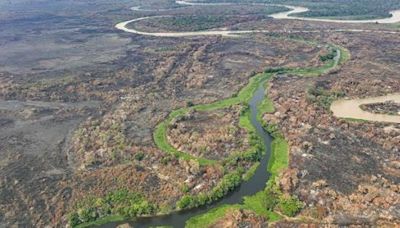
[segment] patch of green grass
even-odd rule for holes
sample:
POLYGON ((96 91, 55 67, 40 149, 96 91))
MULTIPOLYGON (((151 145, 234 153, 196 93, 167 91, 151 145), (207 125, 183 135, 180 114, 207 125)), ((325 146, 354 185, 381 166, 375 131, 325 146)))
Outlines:
POLYGON ((350 122, 361 123, 365 123, 370 122, 368 120, 353 118, 343 118, 346 120, 350 122))
POLYGON ((350 59, 350 52, 346 49, 345 48, 334 45, 330 45, 330 49, 336 54, 335 57, 326 60, 324 65, 319 67, 296 68, 292 69, 288 69, 287 72, 290 73, 301 76, 306 77, 316 77, 325 74, 334 69, 345 62, 350 59))
POLYGON ((270 159, 268 165, 268 171, 272 174, 268 182, 265 190, 259 192, 254 195, 244 197, 243 208, 248 209, 253 211, 259 215, 264 217, 268 219, 268 221, 276 221, 282 218, 274 211, 274 210, 277 205, 279 205, 282 194, 278 188, 275 183, 275 179, 279 174, 283 170, 288 167, 288 145, 287 141, 283 137, 275 138, 272 143, 272 151, 270 159))
POLYGON ((243 103, 248 103, 257 89, 260 84, 261 83, 272 76, 272 74, 270 73, 260 73, 250 78, 249 82, 246 86, 241 89, 237 95, 231 98, 226 99, 217 101, 209 104, 202 104, 194 106, 193 108, 198 111, 211 111, 228 107, 238 104, 243 103))
POLYGON ((314 68, 315 67, 303 68, 295 68, 287 71, 290 73, 301 76, 306 77, 316 77, 326 73, 332 69, 335 68, 338 62, 338 60, 328 60, 323 66, 314 68))
POLYGON ((281 219, 281 216, 275 212, 271 210, 268 210, 265 204, 266 201, 269 196, 267 195, 265 191, 261 191, 253 195, 244 197, 244 200, 242 208, 247 209, 253 211, 257 214, 264 217, 269 221, 276 221, 281 219))
POLYGON ((250 109, 247 107, 241 111, 241 114, 239 120, 239 126, 249 131, 250 132, 254 132, 254 127, 251 123, 250 118, 250 109))
POLYGON ((243 175, 243 180, 247 181, 251 179, 251 178, 255 173, 260 164, 260 162, 256 162, 256 163, 252 165, 248 171, 243 175))
POLYGON ((219 219, 220 219, 230 210, 239 209, 240 205, 235 204, 237 205, 224 205, 214 208, 210 210, 206 213, 190 218, 186 223, 185 227, 188 228, 202 228, 207 227, 213 224, 219 219))
POLYGON ((271 113, 275 112, 275 109, 272 101, 267 97, 264 98, 262 102, 258 105, 257 110, 258 111, 257 116, 257 118, 261 123, 262 117, 265 113, 271 113))
POLYGON ((396 30, 400 30, 400 23, 395 23, 391 24, 386 24, 385 26, 389 28, 395 29, 396 30))
POLYGON ((283 138, 275 138, 272 142, 272 150, 270 160, 268 166, 268 170, 273 176, 277 176, 282 170, 288 167, 289 161, 288 154, 289 146, 287 141, 283 138))
POLYGON ((252 211, 261 216, 265 217, 269 222, 281 220, 282 218, 280 215, 273 211, 267 210, 264 204, 268 195, 265 194, 265 191, 260 191, 254 195, 245 197, 244 198, 243 204, 225 205, 212 209, 203 214, 190 218, 186 223, 186 228, 200 228, 207 227, 213 224, 226 215, 229 211, 237 209, 243 209, 252 211))
POLYGON ((303 203, 296 197, 291 197, 281 196, 281 197, 277 206, 282 213, 287 216, 292 217, 296 215, 302 208, 303 207, 303 203))
POLYGON ((339 46, 333 46, 338 49, 339 49, 341 54, 340 55, 339 61, 338 64, 341 65, 350 59, 351 59, 351 54, 349 50, 343 47, 339 46))
POLYGON ((107 216, 100 219, 98 219, 94 221, 81 224, 80 224, 76 226, 72 226, 72 227, 81 228, 86 228, 90 227, 99 226, 103 224, 114 222, 122 221, 126 219, 125 217, 118 215, 110 215, 112 216, 107 216))
POLYGON ((146 200, 144 196, 136 192, 124 188, 124 189, 115 190, 102 197, 98 197, 90 196, 74 205, 74 209, 68 216, 69 223, 73 228, 83 223, 86 227, 86 224, 98 223, 118 219, 130 217, 134 217, 153 214, 157 210, 157 206, 146 200))

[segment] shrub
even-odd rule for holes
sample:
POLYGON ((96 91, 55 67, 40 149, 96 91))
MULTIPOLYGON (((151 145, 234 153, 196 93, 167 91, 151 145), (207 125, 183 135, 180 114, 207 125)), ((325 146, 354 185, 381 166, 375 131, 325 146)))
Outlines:
POLYGON ((161 159, 161 163, 164 165, 166 165, 172 161, 173 160, 172 157, 168 156, 166 156, 161 159))
POLYGON ((186 103, 186 107, 193 107, 194 105, 195 104, 191 101, 187 101, 186 103))
POLYGON ((275 207, 278 204, 279 200, 278 202, 279 197, 277 193, 271 186, 267 186, 267 187, 264 192, 266 196, 264 200, 264 204, 266 209, 270 211, 273 211, 275 207))
POLYGON ((280 67, 278 68, 269 68, 264 71, 264 73, 284 73, 289 70, 288 68, 280 67))
POLYGON ((292 217, 296 215, 302 208, 303 207, 303 203, 296 197, 282 197, 279 201, 279 208, 282 212, 284 215, 292 217))
POLYGON ((315 86, 317 87, 312 87, 307 90, 307 95, 306 97, 309 102, 314 103, 328 110, 333 101, 345 96, 346 95, 342 92, 338 91, 330 91, 325 89, 321 87, 315 86))
POLYGON ((252 162, 255 162, 260 160, 262 155, 262 147, 261 149, 259 148, 255 148, 257 149, 250 152, 243 153, 240 157, 240 161, 241 160, 252 162))
POLYGON ((264 126, 266 131, 274 138, 283 138, 283 136, 279 129, 278 125, 274 124, 266 124, 268 125, 264 126))
POLYGON ((189 190, 189 186, 185 183, 186 184, 183 184, 182 188, 182 192, 187 193, 188 193, 190 189, 189 190))
POLYGON ((90 207, 86 208, 83 208, 79 209, 77 213, 80 221, 85 222, 95 221, 97 218, 97 214, 95 209, 90 207))
POLYGON ((105 196, 100 198, 93 197, 89 197, 86 199, 79 202, 75 207, 75 211, 71 212, 68 216, 69 224, 73 227, 78 225, 82 223, 91 222, 104 217, 112 215, 118 215, 131 218, 142 215, 152 214, 156 210, 156 206, 150 203, 141 195, 135 192, 130 191, 127 189, 118 189, 120 190, 113 191, 109 193, 105 196))
POLYGON ((69 214, 68 217, 68 221, 71 226, 74 227, 80 224, 81 222, 77 213, 75 212, 73 212, 69 214))
POLYGON ((336 54, 336 50, 334 49, 332 50, 331 51, 331 52, 325 55, 323 55, 319 57, 322 62, 327 62, 325 61, 333 60, 335 58, 336 54))
POLYGON ((219 184, 213 188, 211 192, 207 194, 200 194, 196 196, 186 195, 181 198, 176 204, 176 207, 180 209, 187 209, 196 207, 204 205, 210 203, 219 199, 226 195, 230 191, 231 191, 240 184, 242 179, 241 177, 244 171, 243 168, 242 170, 238 170, 232 173, 225 175, 219 184))
POLYGON ((176 204, 176 205, 179 209, 183 209, 192 207, 194 202, 196 201, 193 198, 193 196, 187 195, 183 196, 176 204))
POLYGON ((139 152, 134 155, 135 160, 139 161, 144 160, 142 159, 146 156, 145 155, 143 152, 139 152))
POLYGON ((265 197, 264 201, 264 205, 266 209, 266 210, 271 211, 273 211, 278 202, 278 200, 273 196, 267 195, 269 196, 265 197))

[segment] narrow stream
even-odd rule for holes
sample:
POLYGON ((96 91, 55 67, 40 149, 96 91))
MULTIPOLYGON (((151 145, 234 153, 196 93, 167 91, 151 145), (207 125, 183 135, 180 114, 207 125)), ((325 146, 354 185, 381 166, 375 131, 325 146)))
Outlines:
POLYGON ((264 189, 267 181, 270 175, 267 171, 268 162, 271 152, 270 150, 272 138, 263 128, 261 123, 257 119, 257 106, 264 98, 264 83, 262 82, 254 94, 249 104, 251 112, 251 123, 255 128, 257 133, 263 141, 265 145, 266 151, 257 170, 250 180, 242 183, 238 188, 227 195, 222 199, 210 205, 205 206, 173 213, 166 215, 141 218, 137 218, 136 220, 132 220, 120 222, 114 222, 105 224, 99 227, 109 228, 114 227, 120 224, 128 223, 136 228, 139 227, 165 226, 180 227, 184 227, 187 220, 194 216, 202 214, 213 208, 226 204, 238 204, 242 202, 244 196, 252 195, 264 189))

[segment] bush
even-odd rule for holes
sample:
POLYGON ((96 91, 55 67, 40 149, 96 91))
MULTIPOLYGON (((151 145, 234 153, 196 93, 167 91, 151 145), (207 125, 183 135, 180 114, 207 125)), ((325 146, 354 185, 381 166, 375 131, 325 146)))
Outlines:
POLYGON ((241 158, 242 160, 251 162, 255 162, 260 160, 261 158, 262 153, 260 149, 258 147, 257 150, 251 151, 253 152, 244 153, 241 158))
POLYGON ((334 49, 332 50, 331 51, 331 52, 325 55, 320 56, 320 60, 323 62, 330 61, 328 60, 333 60, 335 58, 336 54, 336 50, 334 49))
POLYGON ((90 207, 86 208, 83 208, 79 209, 77 213, 78 215, 79 220, 83 222, 88 222, 95 221, 97 218, 98 217, 95 209, 90 207))
POLYGON ((135 160, 139 161, 143 160, 143 159, 145 156, 143 152, 139 152, 134 155, 135 160))
POLYGON ((292 217, 296 215, 302 208, 303 207, 303 203, 296 197, 282 197, 279 201, 279 208, 284 215, 292 217))
POLYGON ((86 199, 79 202, 75 207, 75 211, 74 211, 68 215, 69 224, 73 227, 83 223, 91 222, 104 217, 114 215, 118 215, 131 218, 136 216, 152 214, 156 210, 156 206, 150 203, 141 195, 135 192, 130 191, 126 189, 120 189, 109 193, 105 196, 101 198, 89 197, 86 199))
POLYGON ((71 226, 74 227, 80 224, 81 222, 77 213, 75 212, 73 212, 69 214, 68 217, 68 221, 71 226))
POLYGON ((264 126, 265 130, 274 138, 283 138, 282 132, 281 134, 279 127, 277 126, 279 125, 273 124, 266 124, 268 125, 264 126))
POLYGON ((183 185, 181 190, 183 191, 181 192, 187 193, 191 190, 190 189, 189 187, 186 183, 184 184, 183 185))
POLYGON ((266 209, 270 211, 273 211, 278 203, 279 201, 278 202, 279 197, 277 192, 272 188, 275 186, 267 186, 264 192, 264 193, 266 196, 264 200, 264 204, 266 209))
POLYGON ((161 163, 164 165, 166 165, 172 161, 173 159, 173 158, 167 155, 168 156, 166 156, 161 159, 161 163))
POLYGON ((191 208, 193 205, 195 201, 193 197, 194 196, 186 195, 182 197, 176 204, 176 206, 180 209, 191 208))
POLYGON ((264 73, 284 73, 288 71, 289 70, 288 68, 280 67, 278 68, 269 68, 264 71, 264 73))
POLYGON ((342 92, 338 91, 330 91, 325 89, 321 87, 315 86, 317 87, 312 87, 308 89, 307 94, 307 100, 312 103, 316 103, 317 105, 322 107, 328 110, 333 101, 345 96, 346 95, 342 92))
POLYGON ((193 107, 194 105, 195 104, 191 101, 187 101, 186 103, 186 107, 193 107))
POLYGON ((204 205, 220 199, 224 196, 229 192, 235 189, 241 183, 242 177, 244 170, 238 170, 230 174, 225 175, 220 183, 215 187, 213 189, 210 193, 206 194, 200 194, 196 196, 186 195, 181 198, 176 204, 176 207, 180 209, 187 209, 196 207, 204 205))

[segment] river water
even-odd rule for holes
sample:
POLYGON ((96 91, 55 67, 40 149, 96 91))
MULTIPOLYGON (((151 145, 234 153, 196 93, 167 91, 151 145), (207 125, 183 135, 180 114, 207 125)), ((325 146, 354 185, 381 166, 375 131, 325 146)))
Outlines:
POLYGON ((250 180, 243 182, 236 190, 231 192, 222 199, 210 205, 201 207, 172 213, 167 215, 139 218, 133 221, 113 222, 99 226, 105 228, 115 227, 120 224, 128 223, 136 228, 141 227, 161 226, 162 225, 176 227, 184 227, 187 220, 194 216, 202 214, 213 208, 226 204, 238 204, 242 202, 244 196, 252 195, 264 189, 270 175, 267 171, 268 163, 271 152, 271 144, 272 138, 263 128, 261 123, 257 119, 257 105, 265 98, 265 90, 263 86, 264 83, 260 83, 259 87, 254 94, 249 104, 251 112, 251 122, 255 129, 259 137, 263 140, 266 150, 264 155, 260 162, 260 164, 255 173, 250 180))
POLYGON ((330 108, 334 116, 341 118, 349 118, 360 119, 370 121, 382 122, 393 123, 400 123, 400 116, 398 115, 380 114, 368 112, 361 109, 360 106, 368 104, 379 103, 389 101, 393 101, 400 104, 400 94, 398 93, 396 94, 389 94, 385 96, 374 97, 359 99, 345 100, 347 99, 338 100, 333 102, 330 108))

